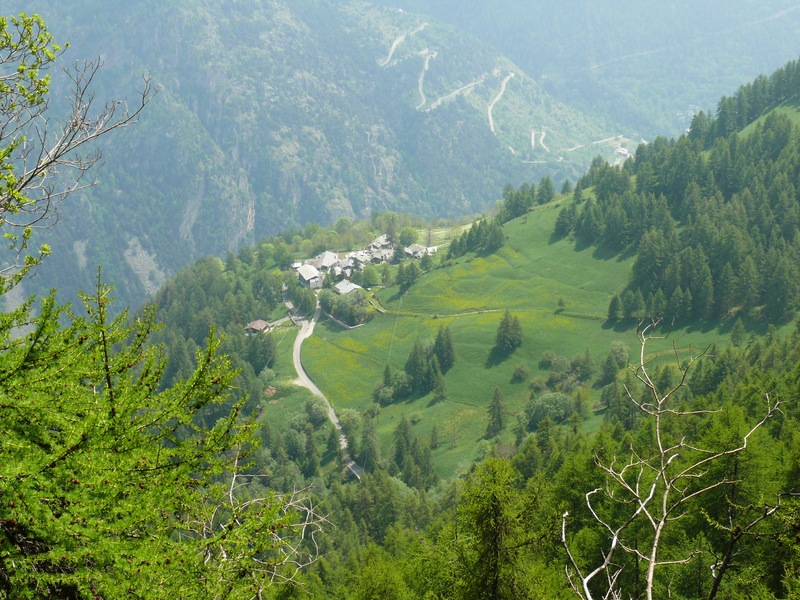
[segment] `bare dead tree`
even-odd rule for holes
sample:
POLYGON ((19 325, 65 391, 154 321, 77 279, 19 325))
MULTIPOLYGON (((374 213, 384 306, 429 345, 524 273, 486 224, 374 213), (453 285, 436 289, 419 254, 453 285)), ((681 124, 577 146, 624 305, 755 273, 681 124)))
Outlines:
POLYGON ((230 483, 223 497, 210 506, 205 518, 184 524, 183 534, 200 542, 199 549, 204 565, 214 567, 206 572, 214 572, 217 578, 212 587, 219 595, 214 597, 225 598, 229 595, 245 573, 258 584, 257 597, 261 597, 266 588, 276 583, 295 583, 298 574, 321 558, 322 554, 317 538, 331 522, 315 508, 308 487, 287 494, 269 493, 263 494, 253 493, 251 483, 262 475, 243 473, 240 468, 240 461, 238 453, 229 475, 230 483))
MULTIPOLYGON (((664 339, 669 336, 655 333, 661 321, 655 320, 637 331, 640 347, 638 362, 628 367, 647 392, 640 401, 626 388, 628 399, 652 421, 653 446, 641 449, 631 446, 627 457, 621 460, 616 456, 606 463, 596 457, 595 464, 605 474, 606 484, 585 494, 586 504, 593 519, 606 531, 608 542, 598 565, 590 570, 579 563, 571 549, 567 534, 568 512, 562 516, 562 541, 568 556, 567 575, 576 595, 587 600, 596 598, 615 599, 627 597, 626 591, 620 588, 621 565, 615 559, 621 551, 635 557, 646 565, 644 592, 648 600, 654 599, 655 576, 659 568, 689 563, 702 550, 698 548, 676 558, 665 558, 664 535, 670 524, 685 515, 693 501, 715 489, 739 483, 735 479, 709 477, 709 466, 723 459, 744 452, 752 435, 780 411, 781 401, 765 395, 765 406, 762 418, 752 425, 734 446, 720 449, 703 447, 683 435, 674 433, 682 420, 715 412, 706 410, 684 410, 677 406, 677 392, 685 385, 693 365, 705 352, 681 360, 677 347, 673 343, 673 351, 680 374, 679 382, 669 390, 660 391, 648 372, 647 347, 652 340, 664 339), (613 522, 601 508, 601 498, 622 508, 622 517, 613 522), (627 536, 634 525, 643 527, 649 533, 643 545, 641 535, 634 544, 627 536)), ((715 579, 721 579, 722 571, 729 564, 723 557, 718 563, 715 579)), ((767 508, 764 518, 773 515, 778 506, 767 508)), ((751 524, 753 528, 764 519, 758 519, 751 524)))
POLYGON ((0 226, 12 249, 12 259, 4 261, 0 294, 13 287, 41 257, 49 253, 49 248, 43 246, 33 252, 27 247, 33 230, 51 225, 56 221, 58 204, 71 194, 95 184, 94 170, 102 157, 94 142, 112 131, 134 124, 154 94, 149 76, 143 77, 143 85, 132 105, 121 99, 98 104, 92 91, 93 82, 102 64, 101 60, 78 62, 63 70, 70 82, 65 112, 61 117, 53 116, 49 97, 52 71, 65 49, 56 44, 39 16, 0 17, 0 226))

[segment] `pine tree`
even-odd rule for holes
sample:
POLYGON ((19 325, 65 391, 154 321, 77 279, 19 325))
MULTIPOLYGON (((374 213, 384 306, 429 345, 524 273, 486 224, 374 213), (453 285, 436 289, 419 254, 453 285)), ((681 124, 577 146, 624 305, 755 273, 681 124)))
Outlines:
POLYGON ((326 447, 327 451, 331 454, 335 456, 339 456, 341 452, 340 441, 339 434, 337 428, 331 424, 326 447))
POLYGON ((419 337, 415 341, 405 365, 405 371, 411 379, 413 389, 417 392, 423 391, 425 385, 427 372, 429 371, 428 351, 419 337))
POLYGON ((432 428, 430 440, 430 447, 433 449, 438 449, 439 445, 439 438, 438 429, 435 423, 432 428))
POLYGON ((396 427, 393 435, 394 443, 393 458, 396 465, 401 471, 405 468, 407 460, 411 451, 411 432, 410 425, 403 414, 400 422, 396 427))
POLYGON ((445 379, 439 367, 438 359, 434 355, 432 362, 432 370, 433 374, 432 389, 434 396, 434 401, 438 402, 446 398, 446 388, 445 379))
MULTIPOLYGON (((148 592, 158 597, 213 596, 242 584, 239 572, 272 573, 275 568, 255 562, 255 557, 276 556, 265 531, 290 525, 291 516, 275 517, 284 500, 279 496, 241 498, 228 493, 247 457, 242 449, 255 447, 254 432, 240 421, 245 399, 229 397, 234 373, 228 361, 215 355, 220 343, 214 338, 196 357, 197 366, 189 378, 159 392, 165 362, 159 348, 147 342, 154 324, 153 311, 148 309, 130 324, 125 313, 110 321, 110 288, 99 282, 95 295, 83 295, 85 318, 73 317, 50 296, 41 303, 34 318, 31 301, 0 317, 0 333, 5 351, 0 359, 0 408, 0 419, 6 458, 0 465, 0 491, 4 498, 25 499, 7 503, 0 527, 9 542, 4 547, 4 568, 20 593, 45 588, 60 596, 102 595, 108 597, 127 596, 132 581, 159 582, 148 592), (226 520, 196 536, 215 506, 226 520), (21 323, 33 323, 33 329, 23 337, 14 333, 21 323), (54 498, 61 498, 58 512, 52 512, 54 498)), ((292 502, 291 514, 301 506, 292 502)))
POLYGON ((488 252, 494 252, 503 246, 505 239, 500 225, 496 220, 492 220, 491 223, 486 226, 485 234, 481 246, 488 252))
POLYGON ((518 318, 507 309, 505 312, 497 331, 495 343, 495 347, 502 353, 510 353, 522 344, 522 329, 518 318))
POLYGON ((615 294, 612 298, 609 304, 608 313, 608 320, 613 321, 617 321, 621 319, 623 315, 622 308, 622 303, 618 294, 615 294))
POLYGON ((504 412, 503 394, 499 387, 496 387, 490 404, 488 410, 489 420, 484 437, 488 439, 495 437, 502 429, 504 425, 503 410, 504 412))
POLYGON ((455 351, 453 338, 449 326, 440 325, 434 343, 433 351, 438 359, 442 373, 447 373, 453 366, 455 362, 455 351))
POLYGON ((739 347, 744 340, 745 329, 741 318, 737 318, 733 325, 731 329, 730 336, 731 342, 734 347, 739 347))
POLYGON ((360 444, 359 462, 366 472, 372 472, 380 468, 381 460, 380 447, 377 438, 373 421, 366 418, 363 420, 361 446, 360 444))
POLYGON ((552 181, 549 176, 545 176, 540 182, 536 195, 536 200, 539 205, 550 203, 555 197, 555 190, 552 181))

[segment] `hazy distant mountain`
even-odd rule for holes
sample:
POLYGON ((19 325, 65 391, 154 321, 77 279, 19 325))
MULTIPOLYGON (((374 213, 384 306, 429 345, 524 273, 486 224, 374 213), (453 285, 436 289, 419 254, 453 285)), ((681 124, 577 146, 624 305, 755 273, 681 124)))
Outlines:
POLYGON ((133 95, 142 72, 150 72, 159 91, 138 126, 108 140, 100 185, 64 210, 61 225, 53 232, 54 256, 40 275, 41 284, 63 287, 89 286, 100 263, 126 303, 139 301, 175 269, 202 254, 224 254, 256 239, 313 221, 329 223, 342 216, 362 217, 373 211, 397 210, 438 217, 474 213, 493 205, 504 185, 538 180, 547 173, 557 181, 579 176, 597 152, 613 155, 612 131, 553 100, 538 83, 493 48, 452 27, 408 12, 361 3, 305 0, 233 2, 145 0, 131 3, 78 0, 45 8, 24 0, 18 8, 42 14, 57 39, 71 41, 68 60, 101 57, 105 63, 96 90, 98 98, 133 95))
POLYGON ((793 0, 727 0, 676 0, 668 2, 643 2, 636 0, 577 0, 559 3, 548 0, 472 2, 457 0, 375 0, 381 4, 419 11, 443 20, 498 48, 559 100, 633 128, 648 140, 659 134, 678 134, 688 126, 693 111, 714 109, 719 98, 760 74, 767 74, 800 55, 800 5, 793 0))
POLYGON ((150 72, 159 92, 137 127, 108 139, 99 187, 71 202, 51 236, 55 252, 29 288, 57 286, 65 290, 90 286, 101 263, 123 302, 137 304, 169 274, 201 254, 224 254, 258 238, 313 222, 330 223, 342 216, 360 217, 375 211, 396 210, 438 217, 478 212, 494 204, 502 188, 550 175, 556 182, 582 174, 596 153, 620 158, 650 131, 679 132, 693 108, 707 108, 757 71, 794 56, 800 12, 784 2, 727 2, 723 11, 712 1, 641 7, 632 2, 583 2, 580 7, 542 3, 400 2, 384 7, 352 0, 256 0, 235 2, 142 0, 135 2, 84 0, 46 4, 23 0, 14 9, 42 13, 57 39, 71 41, 65 60, 101 57, 105 64, 96 87, 97 98, 133 96, 142 72, 150 72))

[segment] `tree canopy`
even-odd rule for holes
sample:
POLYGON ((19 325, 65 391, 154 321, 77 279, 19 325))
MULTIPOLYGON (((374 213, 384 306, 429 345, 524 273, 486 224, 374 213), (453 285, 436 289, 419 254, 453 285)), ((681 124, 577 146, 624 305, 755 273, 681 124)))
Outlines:
MULTIPOLYGON (((293 578, 298 568, 316 560, 317 548, 312 538, 322 523, 303 494, 282 495, 253 486, 256 473, 249 461, 259 442, 243 410, 245 397, 234 392, 232 382, 236 373, 226 358, 218 355, 219 341, 208 329, 186 377, 164 387, 166 360, 162 347, 151 344, 155 310, 147 308, 132 318, 124 311, 112 319, 111 289, 99 277, 94 291, 83 295, 79 310, 57 304, 54 293, 38 302, 33 297, 0 315, 0 528, 0 597, 194 597, 213 598, 250 597, 276 580, 293 578)), ((61 53, 39 17, 22 15, 0 20, 0 114, 0 227, 12 243, 10 266, 3 274, 0 294, 8 294, 48 253, 48 248, 28 249, 34 229, 48 223, 59 201, 93 181, 85 177, 98 161, 99 154, 79 154, 87 144, 117 128, 131 125, 151 96, 146 82, 139 105, 131 113, 115 102, 94 111, 90 84, 99 65, 90 63, 70 72, 74 86, 69 116, 61 127, 48 118, 49 77, 45 72, 61 53)))

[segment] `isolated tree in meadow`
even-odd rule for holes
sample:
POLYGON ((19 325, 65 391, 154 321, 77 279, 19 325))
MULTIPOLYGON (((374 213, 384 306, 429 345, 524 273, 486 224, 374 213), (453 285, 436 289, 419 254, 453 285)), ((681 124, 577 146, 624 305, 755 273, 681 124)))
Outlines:
POLYGON ((455 362, 455 350, 453 338, 449 326, 441 325, 438 329, 433 348, 433 352, 438 359, 440 368, 443 374, 448 372, 453 366, 455 362))
POLYGON ((522 344, 523 339, 522 328, 518 317, 512 315, 507 308, 497 330, 495 342, 495 346, 497 350, 503 353, 511 353, 522 344))
MULTIPOLYGON (((254 492, 248 460, 258 443, 250 422, 242 415, 244 399, 233 393, 234 372, 228 360, 217 355, 219 341, 210 334, 187 377, 164 390, 161 385, 167 361, 161 348, 150 344, 154 311, 146 308, 134 320, 125 313, 111 319, 111 289, 99 279, 95 290, 83 295, 79 310, 58 305, 53 294, 37 302, 32 297, 0 316, 0 452, 0 597, 139 598, 189 597, 204 598, 253 597, 276 580, 289 579, 318 556, 314 537, 323 523, 302 493, 286 496, 254 492)), ((49 72, 62 52, 38 16, 0 17, 0 226, 12 248, 0 281, 0 295, 12 290, 50 250, 46 246, 31 248, 34 229, 52 224, 58 204, 70 194, 93 184, 92 173, 100 158, 89 143, 112 131, 132 124, 152 96, 148 80, 131 110, 122 101, 96 106, 89 86, 100 64, 87 62, 66 72, 72 82, 66 115, 58 121, 48 113, 49 72)))

